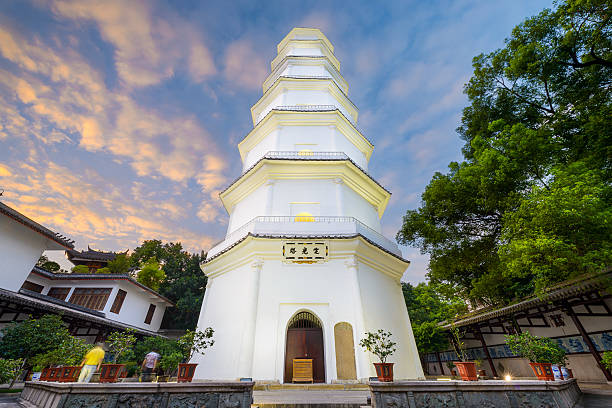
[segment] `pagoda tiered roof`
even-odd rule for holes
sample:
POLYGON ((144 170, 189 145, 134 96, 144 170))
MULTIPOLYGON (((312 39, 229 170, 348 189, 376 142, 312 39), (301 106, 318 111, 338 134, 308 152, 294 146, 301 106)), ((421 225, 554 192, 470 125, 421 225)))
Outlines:
POLYGON ((69 260, 74 263, 74 261, 92 261, 109 262, 115 259, 120 253, 99 251, 92 249, 88 246, 87 251, 77 251, 73 249, 66 251, 69 260))

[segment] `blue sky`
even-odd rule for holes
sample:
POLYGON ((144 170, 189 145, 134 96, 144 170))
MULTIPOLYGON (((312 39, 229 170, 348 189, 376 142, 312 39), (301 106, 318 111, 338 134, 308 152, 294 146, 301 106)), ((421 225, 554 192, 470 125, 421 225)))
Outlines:
MULTIPOLYGON (((524 0, 472 1, 252 1, 200 2, 118 1, 5 0, 0 3, 0 188, 4 189, 3 201, 43 224, 75 239, 77 248, 93 247, 106 250, 132 249, 145 239, 180 241, 191 251, 205 250, 224 235, 228 218, 217 195, 242 170, 236 144, 252 127, 249 108, 262 96, 261 84, 268 74, 279 41, 295 26, 321 28, 333 44, 344 76, 349 83, 349 97, 360 109, 359 127, 375 145, 369 172, 394 193, 382 222, 385 235, 394 238, 406 210, 418 207, 422 191, 435 171, 446 171, 447 162, 460 159, 461 141, 455 131, 467 101, 461 90, 471 74, 471 60, 477 54, 500 48, 515 24, 551 5, 551 1, 524 0)), ((403 279, 413 282, 423 281, 428 259, 413 248, 403 248, 403 255, 414 262, 403 279)))

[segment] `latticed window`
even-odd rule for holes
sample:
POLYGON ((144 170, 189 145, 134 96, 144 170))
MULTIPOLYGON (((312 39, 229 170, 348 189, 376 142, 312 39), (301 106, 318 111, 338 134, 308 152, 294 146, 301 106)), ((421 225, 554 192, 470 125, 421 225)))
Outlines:
POLYGON ((321 323, 318 318, 311 313, 303 311, 298 313, 290 320, 289 325, 289 329, 298 328, 320 328, 322 327, 321 323))
POLYGON ((47 294, 47 296, 55 298, 61 300, 65 300, 71 288, 67 287, 52 287, 47 294))
POLYGON ((22 286, 22 290, 23 289, 39 293, 41 293, 44 288, 44 286, 26 280, 23 284, 22 286))
POLYGON ((73 293, 69 301, 71 303, 91 309, 96 310, 103 310, 111 292, 111 288, 76 288, 73 293))
POLYGON ((119 289, 116 296, 110 311, 111 312, 118 314, 119 313, 127 293, 126 291, 119 289))
POLYGON ((150 303, 149 309, 146 316, 144 323, 146 324, 150 324, 152 320, 156 307, 155 305, 151 304, 150 303))

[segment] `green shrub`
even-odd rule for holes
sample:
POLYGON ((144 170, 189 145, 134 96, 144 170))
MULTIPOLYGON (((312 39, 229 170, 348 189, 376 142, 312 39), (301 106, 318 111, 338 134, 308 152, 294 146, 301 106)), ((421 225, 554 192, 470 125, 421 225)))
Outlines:
POLYGON ((23 359, 8 359, 0 358, 0 383, 3 384, 8 383, 12 381, 16 378, 20 371, 23 363, 23 359))
POLYGON ((43 353, 38 354, 31 359, 31 363, 37 372, 43 368, 53 366, 74 366, 79 364, 91 347, 91 345, 87 344, 84 340, 73 336, 69 336, 60 343, 56 348, 43 353))
POLYGON ((612 351, 607 351, 603 353, 602 357, 603 357, 601 361, 608 370, 612 370, 612 351))
POLYGON ((562 366, 567 364, 566 352, 555 342, 551 339, 543 337, 534 336, 529 333, 525 332, 524 333, 513 335, 506 335, 506 343, 514 353, 523 356, 533 363, 549 363, 562 366))

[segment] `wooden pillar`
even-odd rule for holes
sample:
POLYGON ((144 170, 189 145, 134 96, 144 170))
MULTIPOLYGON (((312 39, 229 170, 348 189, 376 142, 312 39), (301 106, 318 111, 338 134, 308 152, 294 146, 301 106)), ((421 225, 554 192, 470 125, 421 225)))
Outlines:
POLYGON ((437 351, 435 352, 438 364, 441 371, 441 375, 444 375, 444 371, 442 361, 441 363, 440 353, 437 351))
POLYGON ((473 331, 476 336, 480 341, 487 359, 491 368, 493 378, 494 377, 498 377, 498 375, 493 361, 491 357, 487 346, 483 335, 478 327, 474 327, 473 331))
POLYGON ((575 314, 571 306, 565 309, 566 312, 571 318, 581 335, 583 339, 588 346, 591 353, 595 359, 597 364, 601 370, 608 381, 612 381, 612 374, 606 368, 601 361, 601 357, 592 341, 591 340, 579 319, 575 314))

